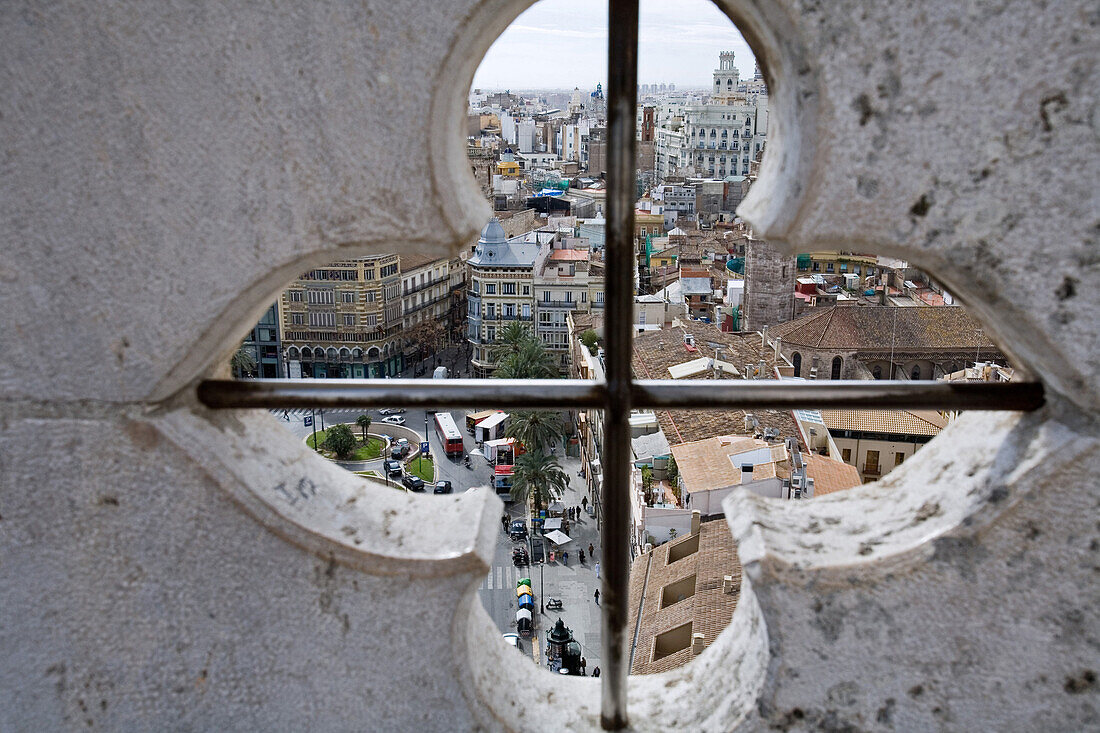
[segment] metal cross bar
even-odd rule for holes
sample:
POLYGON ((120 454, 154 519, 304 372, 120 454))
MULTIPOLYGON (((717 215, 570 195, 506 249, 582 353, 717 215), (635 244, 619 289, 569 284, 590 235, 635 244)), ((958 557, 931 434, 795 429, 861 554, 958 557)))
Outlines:
MULTIPOLYGON (((1031 411, 1044 405, 1043 384, 1035 382, 988 383, 865 380, 845 381, 729 380, 641 380, 632 382, 630 401, 633 408, 688 409, 797 409, 801 408, 991 410, 1031 411)), ((349 380, 207 380, 198 384, 198 400, 209 408, 372 408, 383 407, 605 409, 610 401, 607 383, 583 380, 468 380, 392 379, 349 380)))
POLYGON ((631 367, 635 257, 633 237, 635 196, 635 127, 637 82, 638 0, 609 0, 608 93, 608 173, 607 208, 605 362, 608 400, 605 409, 605 455, 604 510, 601 530, 603 582, 601 726, 607 730, 626 729, 627 627, 629 607, 630 465, 631 459, 629 418, 633 393, 631 367))

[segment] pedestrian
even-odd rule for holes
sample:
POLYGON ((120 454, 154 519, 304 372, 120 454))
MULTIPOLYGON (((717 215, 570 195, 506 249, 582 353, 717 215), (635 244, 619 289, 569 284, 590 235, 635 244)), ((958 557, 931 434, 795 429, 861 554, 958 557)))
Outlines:
POLYGON ((595 556, 593 543, 592 545, 590 542, 588 549, 589 553, 589 556, 593 558, 593 560, 595 556))
POLYGON ((600 592, 598 588, 594 590, 594 596, 595 602, 598 607, 599 603, 600 592))
POLYGON ((503 514, 501 518, 502 528, 506 533, 508 529, 508 518, 506 514, 503 514))
POLYGON ((595 573, 596 578, 599 579, 600 575, 600 564, 597 560, 594 567, 595 573))
POLYGON ((581 515, 581 509, 578 505, 578 507, 574 507, 574 511, 577 519, 579 522, 581 515))
POLYGON ((583 495, 582 500, 582 508, 587 509, 587 497, 583 495))
POLYGON ((585 674, 586 663, 586 659, 583 655, 580 660, 580 665, 582 676, 586 675, 585 674))
POLYGON ((600 670, 599 666, 595 666, 592 675, 595 679, 596 678, 600 677, 600 670))
POLYGON ((582 548, 579 552, 579 557, 581 565, 582 564, 584 564, 585 560, 585 553, 583 549, 582 548))

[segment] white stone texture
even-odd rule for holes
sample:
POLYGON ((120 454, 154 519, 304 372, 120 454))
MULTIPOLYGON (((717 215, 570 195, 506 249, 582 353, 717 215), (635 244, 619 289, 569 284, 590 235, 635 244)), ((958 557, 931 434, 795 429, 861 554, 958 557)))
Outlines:
MULTIPOLYGON (((256 730, 594 730, 599 702, 596 681, 550 677, 504 647, 475 597, 498 529, 499 501, 485 490, 460 497, 406 496, 342 472, 308 452, 264 413, 211 413, 198 406, 190 384, 214 371, 283 285, 312 263, 395 247, 443 254, 475 235, 489 213, 466 166, 462 133, 468 84, 485 49, 528 2, 477 0, 242 4, 98 2, 0 4, 0 313, 0 730, 256 730)), ((674 672, 630 680, 631 719, 637 730, 836 729, 1078 730, 1098 727, 1097 515, 1099 482, 1098 213, 1097 11, 1084 1, 895 4, 780 2, 757 5, 729 0, 726 6, 765 63, 770 92, 769 154, 743 211, 760 235, 796 251, 839 243, 906 259, 927 269, 963 300, 1047 387, 1048 407, 1030 416, 969 414, 881 483, 842 495, 780 506, 752 496, 731 497, 726 506, 748 579, 733 624, 698 660, 674 672)))

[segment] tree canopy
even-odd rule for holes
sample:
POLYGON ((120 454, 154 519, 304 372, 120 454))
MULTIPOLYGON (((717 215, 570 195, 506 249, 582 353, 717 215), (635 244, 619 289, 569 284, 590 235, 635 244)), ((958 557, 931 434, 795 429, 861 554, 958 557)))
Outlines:
POLYGON ((372 421, 371 416, 364 414, 362 414, 356 418, 356 424, 361 427, 364 444, 368 441, 368 431, 372 421))
POLYGON ((526 450, 537 450, 545 453, 549 448, 560 440, 564 432, 562 419, 560 413, 544 411, 514 411, 510 416, 505 432, 505 436, 519 440, 526 450))
POLYGON ((524 503, 530 499, 537 509, 560 497, 568 486, 568 478, 555 457, 547 455, 541 451, 535 450, 524 454, 517 459, 514 470, 511 496, 514 501, 524 503))
POLYGON ((349 426, 345 424, 337 424, 328 428, 323 446, 327 449, 333 451, 338 458, 345 458, 350 456, 355 450, 357 446, 357 442, 353 432, 349 426))

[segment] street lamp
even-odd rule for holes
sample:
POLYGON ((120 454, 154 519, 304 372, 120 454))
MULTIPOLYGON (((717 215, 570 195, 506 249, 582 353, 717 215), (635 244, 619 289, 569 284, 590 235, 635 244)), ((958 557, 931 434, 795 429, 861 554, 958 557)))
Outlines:
POLYGON ((540 559, 540 615, 545 615, 545 606, 544 583, 544 571, 545 559, 544 557, 540 559))

